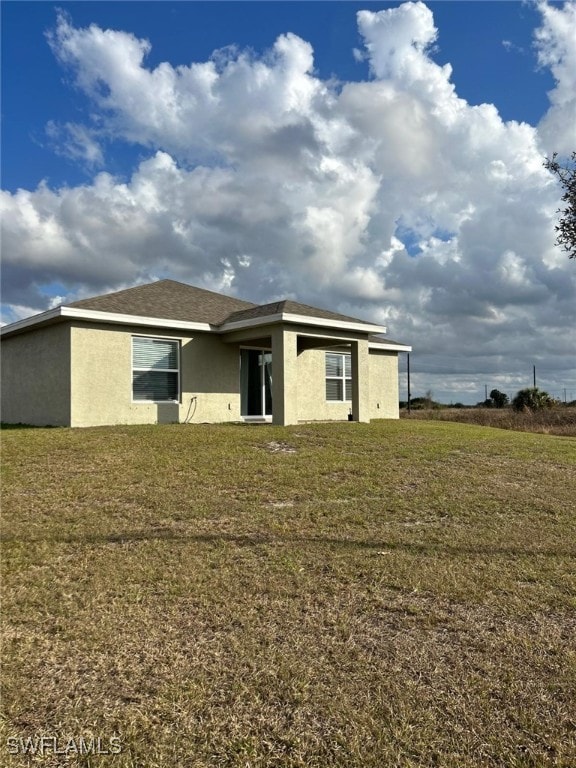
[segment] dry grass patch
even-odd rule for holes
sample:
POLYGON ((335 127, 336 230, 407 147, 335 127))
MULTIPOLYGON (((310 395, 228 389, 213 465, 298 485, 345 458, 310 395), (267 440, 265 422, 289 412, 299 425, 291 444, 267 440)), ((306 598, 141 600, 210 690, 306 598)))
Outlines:
POLYGON ((557 405, 557 406, 536 411, 527 411, 519 412, 510 407, 502 408, 447 408, 443 407, 437 408, 414 410, 409 414, 405 411, 401 412, 402 417, 410 419, 452 421, 463 423, 534 433, 576 437, 576 407, 557 405))
POLYGON ((518 766, 576 766, 575 534, 576 442, 570 439, 490 430, 453 424, 403 421, 294 427, 170 426, 76 430, 12 430, 3 434, 3 652, 4 656, 2 766, 50 765, 170 768, 251 767, 518 766), (46 756, 35 761, 8 752, 6 738, 44 735, 68 739, 85 735, 121 738, 119 755, 46 756))

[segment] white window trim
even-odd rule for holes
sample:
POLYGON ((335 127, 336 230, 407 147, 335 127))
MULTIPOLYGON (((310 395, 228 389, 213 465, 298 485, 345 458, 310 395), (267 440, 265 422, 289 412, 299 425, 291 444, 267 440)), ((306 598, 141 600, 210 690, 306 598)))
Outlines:
MULTIPOLYGON (((352 371, 348 377, 346 374, 346 364, 344 360, 342 362, 342 370, 343 372, 341 376, 329 376, 325 374, 324 378, 325 382, 329 380, 334 381, 334 380, 342 382, 342 387, 343 399, 328 399, 325 391, 325 401, 329 404, 334 404, 351 403, 353 399, 346 399, 346 382, 348 381, 352 382, 352 371)), ((325 366, 326 364, 326 357, 328 354, 337 355, 343 358, 351 358, 351 353, 342 352, 325 352, 325 366)))
POLYGON ((132 404, 141 405, 180 404, 181 400, 181 339, 172 337, 157 336, 153 336, 142 334, 133 334, 131 337, 131 382, 130 380, 131 400, 132 404), (134 392, 132 379, 134 371, 141 371, 146 372, 154 369, 146 368, 138 368, 133 365, 133 357, 134 353, 133 348, 135 338, 148 339, 155 341, 162 341, 175 342, 177 350, 177 369, 162 369, 164 372, 177 374, 177 398, 172 400, 148 400, 134 399, 134 392))

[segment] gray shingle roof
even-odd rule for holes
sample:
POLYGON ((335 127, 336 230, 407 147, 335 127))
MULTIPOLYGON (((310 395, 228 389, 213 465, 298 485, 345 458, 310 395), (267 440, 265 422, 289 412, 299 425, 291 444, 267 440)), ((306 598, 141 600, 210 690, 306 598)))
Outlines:
POLYGON ((383 343, 388 345, 407 346, 401 342, 395 341, 384 336, 380 335, 370 334, 368 337, 368 341, 372 343, 383 343))
POLYGON ((218 325, 225 321, 231 313, 255 307, 253 303, 231 297, 171 280, 167 279, 104 295, 73 302, 65 306, 82 309, 191 322, 207 323, 218 325))
POLYGON ((348 316, 332 312, 328 310, 317 308, 290 300, 285 300, 263 305, 259 305, 232 313, 227 319, 228 323, 259 318, 282 313, 321 318, 329 320, 369 324, 362 320, 348 316))
POLYGON ((225 322, 234 322, 245 321, 282 313, 286 313, 329 320, 369 324, 362 320, 289 300, 285 300, 260 305, 168 279, 148 284, 70 303, 65 306, 82 309, 182 321, 206 323, 219 326, 225 322))

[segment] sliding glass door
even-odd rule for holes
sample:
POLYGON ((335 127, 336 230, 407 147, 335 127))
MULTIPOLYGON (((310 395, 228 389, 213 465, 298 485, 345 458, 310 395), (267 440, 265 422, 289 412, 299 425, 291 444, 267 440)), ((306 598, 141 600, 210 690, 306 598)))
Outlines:
POLYGON ((245 417, 264 417, 272 415, 272 353, 266 350, 246 349, 241 349, 240 364, 241 396, 241 414, 245 417))

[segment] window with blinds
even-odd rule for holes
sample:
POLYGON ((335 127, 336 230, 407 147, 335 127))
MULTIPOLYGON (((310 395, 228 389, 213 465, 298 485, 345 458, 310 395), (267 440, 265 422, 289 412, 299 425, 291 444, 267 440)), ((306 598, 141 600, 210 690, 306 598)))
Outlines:
POLYGON ((342 353, 326 353, 326 397, 327 401, 351 401, 352 397, 352 381, 351 358, 350 354, 342 353))
POLYGON ((179 401, 179 342, 175 340, 141 337, 132 337, 132 392, 134 401, 169 402, 179 401))

